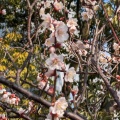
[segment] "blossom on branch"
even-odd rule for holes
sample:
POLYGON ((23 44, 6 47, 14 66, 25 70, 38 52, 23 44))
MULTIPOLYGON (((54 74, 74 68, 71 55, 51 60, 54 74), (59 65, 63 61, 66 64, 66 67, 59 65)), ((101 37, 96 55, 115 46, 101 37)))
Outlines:
POLYGON ((61 69, 61 65, 63 62, 63 56, 62 55, 58 55, 54 53, 51 53, 50 56, 51 57, 46 60, 46 63, 50 70, 51 69, 52 70, 57 69, 61 69))
POLYGON ((68 69, 65 76, 65 81, 68 82, 73 82, 73 79, 76 74, 76 72, 74 68, 75 67, 72 67, 68 69))
POLYGON ((58 42, 61 43, 62 43, 69 38, 68 32, 67 34, 68 29, 67 24, 66 26, 63 22, 59 22, 59 23, 56 27, 55 36, 58 42))
POLYGON ((66 97, 61 97, 55 102, 54 106, 49 108, 49 113, 46 120, 50 119, 51 120, 52 120, 52 117, 54 117, 54 120, 59 120, 60 117, 63 117, 64 112, 68 106, 68 104, 65 98, 66 97))
POLYGON ((56 2, 53 3, 55 10, 60 11, 64 8, 63 3, 61 2, 54 1, 56 2))

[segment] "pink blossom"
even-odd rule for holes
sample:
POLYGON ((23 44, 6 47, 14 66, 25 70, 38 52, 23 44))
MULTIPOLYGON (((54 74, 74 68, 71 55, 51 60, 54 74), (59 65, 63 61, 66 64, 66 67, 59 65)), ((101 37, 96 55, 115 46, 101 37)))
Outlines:
POLYGON ((2 15, 6 15, 6 9, 4 9, 1 11, 2 15))

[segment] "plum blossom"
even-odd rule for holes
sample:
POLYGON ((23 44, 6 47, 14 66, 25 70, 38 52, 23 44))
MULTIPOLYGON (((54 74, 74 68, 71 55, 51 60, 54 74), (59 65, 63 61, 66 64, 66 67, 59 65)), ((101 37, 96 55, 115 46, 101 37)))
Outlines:
POLYGON ((8 120, 8 119, 5 114, 0 114, 0 120, 8 120))
POLYGON ((42 27, 48 28, 49 28, 49 27, 52 22, 52 18, 48 12, 47 14, 43 14, 41 19, 44 20, 42 24, 44 26, 42 27))
POLYGON ((107 60, 104 56, 100 55, 99 60, 101 63, 107 63, 107 60))
POLYGON ((67 24, 66 26, 63 22, 59 22, 59 25, 56 26, 55 36, 58 42, 61 43, 62 43, 69 38, 68 32, 67 34, 68 29, 67 24))
POLYGON ((50 24, 50 27, 48 28, 51 32, 52 31, 51 37, 55 36, 54 35, 54 33, 55 29, 53 24, 50 24))
POLYGON ((88 13, 86 12, 82 12, 81 14, 83 22, 84 21, 88 21, 89 19, 88 13))
POLYGON ((96 11, 101 7, 99 5, 95 5, 94 7, 93 5, 93 10, 96 11))
POLYGON ((77 26, 77 19, 73 18, 75 19, 69 19, 67 22, 67 26, 70 27, 77 26))
POLYGON ((79 32, 75 26, 71 26, 73 27, 70 27, 69 31, 71 35, 74 34, 75 34, 77 37, 79 32))
POLYGON ((100 63, 106 63, 111 61, 111 57, 106 55, 105 52, 100 52, 99 59, 100 63))
POLYGON ((117 51, 120 49, 120 45, 116 43, 113 44, 113 48, 116 52, 117 51))
POLYGON ((87 5, 93 5, 93 6, 98 2, 95 0, 84 0, 87 5))
POLYGON ((48 47, 52 46, 55 42, 55 37, 52 37, 47 39, 46 38, 45 45, 48 47))
POLYGON ((76 72, 74 68, 75 67, 72 67, 68 69, 65 76, 65 81, 68 82, 73 82, 73 79, 76 74, 76 72))
POLYGON ((69 32, 72 34, 70 35, 75 34, 77 37, 78 35, 78 31, 76 27, 77 25, 77 19, 74 18, 73 20, 72 18, 68 20, 67 25, 69 28, 69 32))
POLYGON ((64 7, 63 3, 61 2, 59 2, 55 1, 53 5, 54 5, 55 9, 58 11, 62 10, 64 7))
POLYGON ((87 8, 85 9, 86 11, 81 13, 82 19, 84 21, 88 21, 90 18, 91 20, 94 14, 93 10, 88 8, 87 8))
POLYGON ((63 62, 63 56, 62 55, 58 55, 54 53, 51 53, 50 56, 51 57, 46 60, 46 63, 49 68, 49 69, 53 70, 56 69, 60 69, 62 67, 60 66, 63 62))
POLYGON ((30 112, 32 109, 34 104, 32 104, 34 103, 30 101, 29 104, 28 108, 28 112, 30 112))
POLYGON ((76 14, 76 12, 74 12, 71 8, 68 13, 68 17, 69 19, 73 18, 76 14))
POLYGON ((55 103, 54 107, 51 107, 51 112, 52 112, 52 114, 57 114, 59 116, 62 114, 63 116, 64 112, 68 106, 68 104, 66 100, 65 97, 62 97, 60 98, 55 103), (63 114, 62 113, 63 113, 63 114))
POLYGON ((44 2, 44 7, 46 8, 50 8, 51 4, 52 2, 53 4, 53 0, 47 0, 45 1, 44 2))
POLYGON ((86 9, 89 19, 93 19, 92 18, 94 14, 93 10, 92 9, 86 8, 86 9))
POLYGON ((45 13, 45 9, 46 8, 42 7, 39 12, 40 16, 44 15, 45 13))
POLYGON ((14 95, 16 94, 12 94, 10 95, 9 96, 9 101, 8 102, 9 104, 18 105, 18 104, 20 100, 17 96, 14 95))
POLYGON ((66 97, 62 97, 58 99, 55 103, 53 107, 50 107, 49 112, 49 113, 46 120, 49 120, 47 119, 51 120, 52 116, 54 116, 54 120, 59 120, 60 117, 63 117, 64 112, 68 106, 68 104, 65 98, 66 97))
POLYGON ((40 73, 38 73, 37 77, 37 81, 39 81, 43 80, 47 81, 48 77, 47 79, 47 76, 40 73))
POLYGON ((18 105, 18 104, 20 100, 15 94, 11 94, 10 92, 4 92, 1 98, 2 101, 7 103, 10 104, 18 105))
POLYGON ((49 88, 49 84, 46 82, 48 81, 42 80, 38 83, 38 88, 42 90, 42 88, 43 90, 45 86, 45 90, 46 92, 49 88))

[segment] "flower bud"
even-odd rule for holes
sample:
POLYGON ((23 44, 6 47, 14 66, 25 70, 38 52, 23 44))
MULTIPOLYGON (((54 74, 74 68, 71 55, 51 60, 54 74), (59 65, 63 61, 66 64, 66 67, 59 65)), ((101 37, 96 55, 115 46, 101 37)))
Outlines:
POLYGON ((6 9, 4 9, 1 11, 2 15, 6 15, 6 9))
POLYGON ((50 47, 49 49, 50 53, 54 53, 55 52, 55 48, 54 47, 50 47))

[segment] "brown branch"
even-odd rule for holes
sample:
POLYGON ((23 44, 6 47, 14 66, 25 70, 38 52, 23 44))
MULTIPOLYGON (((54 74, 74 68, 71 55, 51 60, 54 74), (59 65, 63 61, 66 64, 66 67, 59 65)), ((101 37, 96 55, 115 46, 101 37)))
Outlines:
POLYGON ((21 72, 27 65, 27 62, 28 64, 32 56, 32 51, 31 53, 30 51, 28 55, 21 68, 21 72))
POLYGON ((114 36, 114 37, 119 44, 120 44, 120 41, 114 29, 110 20, 109 21, 109 17, 103 3, 102 0, 101 0, 101 4, 105 14, 105 16, 111 29, 114 36))
POLYGON ((34 0, 34 1, 31 6, 33 8, 35 4, 36 4, 38 0, 34 0))
POLYGON ((0 107, 2 107, 5 111, 10 113, 11 112, 15 113, 17 116, 15 117, 19 118, 17 117, 21 118, 24 118, 26 120, 32 120, 30 117, 24 114, 21 115, 17 110, 12 108, 7 105, 0 102, 0 107))
POLYGON ((107 88, 110 93, 110 94, 113 98, 117 104, 120 109, 120 101, 118 95, 117 97, 117 92, 114 90, 113 89, 110 84, 107 78, 106 79, 106 74, 105 76, 101 69, 99 65, 98 65, 94 59, 91 59, 91 64, 92 62, 93 66, 94 64, 97 69, 99 74, 103 80, 107 88))
MULTIPOLYGON (((20 93, 26 97, 35 101, 47 107, 48 109, 51 105, 51 103, 40 97, 32 93, 21 87, 16 85, 15 83, 11 82, 6 79, 2 77, 0 77, 0 83, 1 83, 15 90, 20 93)), ((73 113, 69 112, 65 112, 64 116, 71 119, 72 120, 84 120, 84 119, 73 113)))
MULTIPOLYGON (((77 70, 76 74, 86 74, 86 72, 82 71, 84 72, 78 71, 77 70)), ((64 70, 56 69, 56 71, 63 72, 67 73, 66 72, 65 70, 64 70)), ((88 74, 97 74, 97 72, 88 72, 88 74)))

